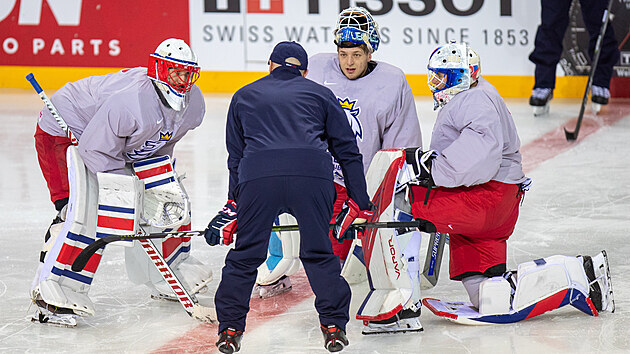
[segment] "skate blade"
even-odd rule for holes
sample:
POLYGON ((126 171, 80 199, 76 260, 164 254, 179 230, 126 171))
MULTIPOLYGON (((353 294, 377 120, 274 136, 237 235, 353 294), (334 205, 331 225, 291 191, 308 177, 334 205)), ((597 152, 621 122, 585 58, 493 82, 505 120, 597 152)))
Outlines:
POLYGON ((412 318, 408 319, 404 319, 390 324, 381 324, 363 325, 362 335, 379 334, 394 334, 412 332, 419 332, 423 331, 423 327, 418 318, 412 318))
POLYGON ((252 298, 257 298, 264 299, 269 298, 280 295, 287 292, 292 290, 292 286, 287 287, 277 288, 262 291, 260 288, 256 289, 252 295, 252 298))
POLYGON ((549 104, 544 105, 546 106, 532 106, 533 108, 533 112, 534 116, 539 116, 546 115, 549 111, 549 104))
POLYGON ((595 115, 599 114, 602 108, 602 105, 597 103, 592 102, 592 110, 595 115))
POLYGON ((77 326, 76 317, 66 318, 60 318, 56 316, 48 317, 42 314, 37 314, 29 317, 31 322, 38 323, 45 325, 55 326, 58 327, 73 328, 77 326))
POLYGON ((607 276, 609 291, 610 303, 611 309, 611 313, 615 313, 615 306, 614 295, 612 285, 612 281, 609 268, 609 264, 607 254, 605 250, 602 250, 602 254, 604 259, 606 278, 607 276))
POLYGON ((365 328, 362 330, 362 334, 364 335, 383 334, 397 334, 410 333, 421 332, 425 329, 421 328, 405 328, 393 329, 389 329, 381 328, 383 329, 369 328, 365 328))

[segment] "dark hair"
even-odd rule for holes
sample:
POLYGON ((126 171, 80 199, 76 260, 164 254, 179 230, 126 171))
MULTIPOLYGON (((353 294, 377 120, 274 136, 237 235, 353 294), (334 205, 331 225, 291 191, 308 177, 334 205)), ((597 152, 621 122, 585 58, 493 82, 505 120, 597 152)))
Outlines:
POLYGON ((370 51, 366 44, 358 44, 348 41, 343 41, 337 45, 337 49, 339 50, 339 48, 353 48, 357 47, 361 48, 364 52, 366 54, 370 54, 370 51))

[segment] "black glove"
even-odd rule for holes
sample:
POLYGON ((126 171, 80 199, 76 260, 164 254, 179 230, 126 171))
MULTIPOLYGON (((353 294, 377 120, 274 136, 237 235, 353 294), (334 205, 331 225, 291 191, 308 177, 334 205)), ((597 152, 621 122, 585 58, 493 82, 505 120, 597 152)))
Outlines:
POLYGON ((230 245, 234 240, 234 235, 237 229, 237 220, 236 203, 229 199, 222 210, 211 220, 206 229, 204 235, 207 243, 212 246, 219 244, 222 240, 225 245, 230 245))
POLYGON ((423 151, 419 148, 405 148, 406 159, 406 163, 412 166, 415 176, 411 183, 417 185, 422 186, 427 188, 424 204, 427 205, 429 196, 432 187, 435 186, 431 173, 432 160, 437 157, 437 153, 433 150, 423 151))

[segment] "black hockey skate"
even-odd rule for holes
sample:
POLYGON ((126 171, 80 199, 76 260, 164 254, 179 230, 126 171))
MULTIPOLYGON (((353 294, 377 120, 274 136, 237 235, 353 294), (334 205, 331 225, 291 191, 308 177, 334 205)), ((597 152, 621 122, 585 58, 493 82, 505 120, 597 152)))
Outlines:
POLYGON ((328 351, 333 352, 338 352, 344 349, 349 343, 349 342, 344 331, 335 325, 330 325, 326 326, 322 325, 320 328, 323 334, 325 343, 324 342, 324 346, 328 351))
POLYGON ((592 86, 591 91, 592 110, 597 115, 601 109, 603 105, 607 105, 610 97, 610 93, 608 89, 604 87, 596 86, 592 86))
POLYGON ((589 281, 589 296, 595 307, 598 312, 607 311, 614 312, 615 308, 612 286, 606 251, 603 251, 592 257, 588 256, 582 256, 584 269, 589 281))
POLYGON ((220 352, 229 354, 240 351, 240 344, 242 337, 243 332, 232 328, 228 328, 219 333, 219 338, 216 345, 220 352))
POLYGON ((420 314, 420 308, 415 311, 410 308, 408 309, 404 309, 400 311, 393 316, 387 319, 378 321, 364 321, 364 326, 362 332, 365 335, 371 334, 392 333, 419 332, 423 331, 423 328, 419 320, 420 314))
POLYGON ((534 116, 538 116, 546 114, 549 110, 549 103, 553 96, 553 89, 549 88, 534 88, 531 96, 529 102, 530 106, 532 106, 534 110, 534 116))

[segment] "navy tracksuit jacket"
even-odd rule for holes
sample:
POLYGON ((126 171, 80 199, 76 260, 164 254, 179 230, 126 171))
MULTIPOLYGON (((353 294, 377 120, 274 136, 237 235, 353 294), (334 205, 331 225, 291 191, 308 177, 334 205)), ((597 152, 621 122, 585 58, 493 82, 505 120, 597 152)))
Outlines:
POLYGON ((300 227, 300 258, 316 298, 315 303, 321 325, 335 324, 344 330, 349 318, 350 288, 341 276, 339 258, 333 254, 328 234, 328 225, 331 218, 335 192, 332 180, 332 154, 341 165, 349 195, 362 209, 368 209, 369 203, 361 156, 345 114, 331 90, 301 76, 296 68, 281 66, 268 75, 240 89, 232 98, 227 118, 226 139, 230 175, 228 197, 237 203, 237 236, 235 248, 228 253, 215 299, 220 331, 230 327, 244 331, 251 292, 256 279, 257 269, 266 259, 270 233, 275 218, 282 212, 291 213, 297 220, 300 227))

